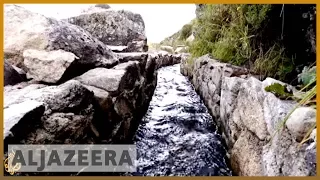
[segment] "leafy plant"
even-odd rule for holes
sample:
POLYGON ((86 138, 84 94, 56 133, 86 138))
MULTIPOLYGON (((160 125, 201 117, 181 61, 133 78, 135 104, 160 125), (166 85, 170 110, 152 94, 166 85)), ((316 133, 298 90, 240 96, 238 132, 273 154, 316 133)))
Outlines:
POLYGON ((315 66, 311 68, 305 67, 304 68, 301 74, 298 75, 298 79, 302 84, 306 86, 307 85, 311 83, 309 82, 315 82, 316 78, 316 66, 315 66))

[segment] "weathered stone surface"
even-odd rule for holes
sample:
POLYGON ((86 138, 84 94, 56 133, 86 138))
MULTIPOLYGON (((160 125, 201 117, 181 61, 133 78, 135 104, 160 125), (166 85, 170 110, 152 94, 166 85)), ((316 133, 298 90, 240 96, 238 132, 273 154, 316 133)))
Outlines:
POLYGON ((160 49, 169 53, 174 53, 174 51, 173 47, 169 46, 160 46, 160 49))
POLYGON ((317 157, 316 142, 312 143, 305 149, 307 149, 306 152, 306 156, 305 158, 307 163, 307 167, 310 173, 309 175, 312 176, 316 176, 316 169, 317 161, 317 157))
POLYGON ((147 39, 145 38, 146 39, 140 38, 142 39, 134 40, 133 41, 128 43, 127 45, 128 47, 125 52, 147 52, 149 48, 147 44, 147 39))
POLYGON ((16 69, 12 66, 5 60, 4 63, 4 86, 9 85, 14 85, 21 82, 26 80, 26 78, 22 75, 16 71, 16 69))
POLYGON ((140 52, 133 52, 129 53, 117 53, 117 58, 118 56, 119 60, 121 63, 131 61, 139 61, 144 60, 148 58, 148 53, 140 52))
POLYGON ((308 131, 315 125, 316 121, 316 110, 310 107, 299 107, 291 114, 289 118, 286 122, 286 126, 295 137, 296 137, 297 141, 301 141, 308 131))
POLYGON ((125 52, 126 52, 126 51, 128 47, 129 46, 115 46, 107 45, 108 48, 114 52, 118 53, 125 52))
POLYGON ((16 89, 12 88, 5 91, 5 98, 4 105, 8 112, 4 122, 9 121, 14 117, 16 117, 17 121, 25 121, 23 114, 28 114, 29 124, 23 128, 22 132, 18 131, 20 128, 12 132, 15 136, 5 138, 6 142, 15 143, 37 144, 56 143, 77 143, 85 141, 84 139, 90 134, 90 126, 93 116, 94 111, 92 103, 92 93, 85 88, 77 81, 72 80, 58 86, 39 87, 39 85, 30 85, 20 89, 16 89), (25 107, 20 110, 22 115, 19 116, 17 107, 20 107, 25 105, 25 107), (30 107, 26 107, 29 102, 30 107), (32 103, 30 102, 39 102, 37 103, 32 103), (45 107, 42 110, 41 107, 45 107))
POLYGON ((23 51, 24 63, 25 67, 26 66, 28 70, 28 75, 27 73, 28 78, 32 78, 35 80, 50 83, 55 83, 59 81, 62 77, 65 72, 70 66, 78 57, 77 57, 72 53, 62 50, 48 51, 50 52, 30 49, 23 51))
POLYGON ((11 135, 12 137, 15 134, 11 131, 15 132, 20 131, 15 129, 18 129, 23 127, 23 126, 19 124, 25 124, 36 123, 29 120, 32 120, 32 118, 40 121, 41 116, 42 116, 45 109, 44 108, 44 104, 41 102, 31 100, 27 100, 18 104, 14 104, 4 109, 4 139, 11 135))
POLYGON ((96 68, 87 72, 80 76, 74 79, 79 81, 83 84, 93 86, 102 89, 111 93, 119 93, 123 91, 123 90, 126 86, 130 86, 132 87, 136 77, 133 76, 127 71, 119 69, 96 68), (128 81, 131 80, 133 81, 128 81))
POLYGON ((11 64, 26 70, 24 65, 22 55, 25 50, 30 49, 50 51, 58 50, 60 49, 75 54, 79 59, 74 62, 72 66, 65 75, 67 80, 78 75, 94 67, 108 67, 113 66, 119 62, 112 52, 104 44, 94 37, 88 32, 77 26, 63 21, 58 21, 54 19, 45 17, 39 14, 31 12, 17 5, 5 5, 4 8, 4 54, 11 64))
POLYGON ((316 142, 317 136, 317 128, 315 128, 310 135, 310 138, 315 142, 316 142))
POLYGON ((208 55, 204 55, 195 61, 192 70, 191 74, 193 74, 192 82, 195 88, 204 99, 205 105, 206 103, 211 114, 215 118, 219 118, 220 112, 220 97, 222 77, 228 77, 244 75, 248 74, 248 70, 244 68, 239 67, 224 63, 221 63, 216 60, 214 60, 208 55))
MULTIPOLYGON (((262 81, 258 80, 245 69, 216 61, 206 55, 195 60, 193 64, 188 63, 184 58, 181 64, 181 72, 191 78, 195 88, 199 92, 210 112, 216 120, 229 149, 230 153, 231 166, 236 174, 247 176, 306 176, 315 174, 315 152, 309 141, 300 148, 298 148, 299 141, 306 134, 306 129, 312 127, 315 121, 315 110, 305 107, 301 107, 291 116, 291 120, 287 122, 283 129, 277 132, 279 125, 287 115, 298 103, 290 100, 282 100, 278 98, 273 94, 265 91, 265 87, 274 83, 285 83, 269 78, 262 81), (270 138, 275 135, 272 140, 270 138)), ((287 88, 295 92, 295 88, 288 85, 287 88)))
MULTIPOLYGON (((146 45, 145 28, 144 22, 141 15, 126 11, 123 10, 119 11, 109 10, 105 10, 107 11, 103 11, 83 14, 76 17, 72 17, 67 19, 68 22, 79 26, 83 28, 104 43, 108 45, 119 46, 128 46, 130 50, 130 43, 136 41, 140 41, 143 43, 138 46, 143 48, 146 45)), ((130 51, 138 51, 139 48, 135 48, 130 51)))
POLYGON ((263 168, 262 160, 261 156, 262 152, 262 147, 258 145, 260 143, 258 138, 248 131, 245 131, 240 134, 239 138, 234 145, 234 146, 231 151, 231 164, 233 171, 239 175, 240 176, 263 176, 263 171, 261 171, 263 168))

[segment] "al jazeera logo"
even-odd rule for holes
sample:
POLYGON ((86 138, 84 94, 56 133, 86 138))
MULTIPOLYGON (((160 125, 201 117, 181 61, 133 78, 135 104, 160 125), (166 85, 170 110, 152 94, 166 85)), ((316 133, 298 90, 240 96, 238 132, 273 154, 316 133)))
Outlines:
POLYGON ((136 164, 134 163, 136 159, 136 145, 89 145, 85 144, 83 145, 8 145, 8 155, 4 162, 5 171, 12 175, 18 172, 76 172, 82 171, 85 172, 136 172, 136 164))
POLYGON ((5 160, 4 163, 5 171, 9 173, 10 175, 14 175, 19 169, 20 171, 21 165, 21 163, 17 163, 13 165, 13 161, 15 154, 15 153, 12 149, 12 151, 5 160))

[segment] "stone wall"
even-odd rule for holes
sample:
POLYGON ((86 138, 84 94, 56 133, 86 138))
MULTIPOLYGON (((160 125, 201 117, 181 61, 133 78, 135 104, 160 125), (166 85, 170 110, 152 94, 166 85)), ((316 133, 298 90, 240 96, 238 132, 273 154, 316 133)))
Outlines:
POLYGON ((9 144, 60 144, 105 143, 127 143, 131 141, 137 127, 148 106, 157 83, 157 69, 169 65, 180 63, 183 56, 153 53, 114 53, 107 46, 81 27, 53 19, 28 11, 21 7, 13 5, 5 5, 5 45, 4 49, 6 62, 4 68, 5 83, 4 92, 4 148, 9 144), (18 69, 14 64, 24 69, 18 69))
MULTIPOLYGON (((245 176, 301 176, 316 175, 316 160, 315 155, 316 149, 316 141, 314 136, 299 148, 298 145, 301 140, 308 130, 312 127, 316 120, 316 110, 310 107, 299 107, 290 117, 281 131, 276 133, 279 124, 284 118, 297 104, 295 101, 287 100, 281 100, 271 93, 264 91, 265 87, 275 82, 285 84, 274 79, 270 78, 260 81, 243 68, 220 62, 211 58, 208 54, 195 60, 193 65, 189 63, 184 59, 181 64, 181 72, 185 75, 189 77, 194 86, 195 90, 199 93, 210 112, 216 121, 229 149, 231 169, 238 175, 245 176)), ((294 87, 287 86, 295 91, 294 87)))

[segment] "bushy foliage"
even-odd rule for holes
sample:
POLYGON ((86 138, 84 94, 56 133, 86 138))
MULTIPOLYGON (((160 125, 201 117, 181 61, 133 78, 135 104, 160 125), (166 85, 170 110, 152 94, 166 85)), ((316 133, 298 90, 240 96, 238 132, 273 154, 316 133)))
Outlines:
POLYGON ((222 61, 242 66, 246 66, 256 73, 261 75, 264 77, 268 76, 283 80, 294 70, 292 59, 287 57, 283 47, 280 42, 276 41, 267 44, 262 42, 263 30, 268 21, 268 13, 270 12, 272 5, 267 4, 253 5, 248 5, 244 4, 240 5, 232 4, 209 4, 211 5, 206 5, 201 16, 197 20, 197 25, 195 40, 191 45, 190 50, 193 56, 198 57, 209 53, 215 58, 222 61))
POLYGON ((192 26, 191 24, 187 24, 183 26, 180 33, 180 40, 186 40, 192 33, 192 26))

